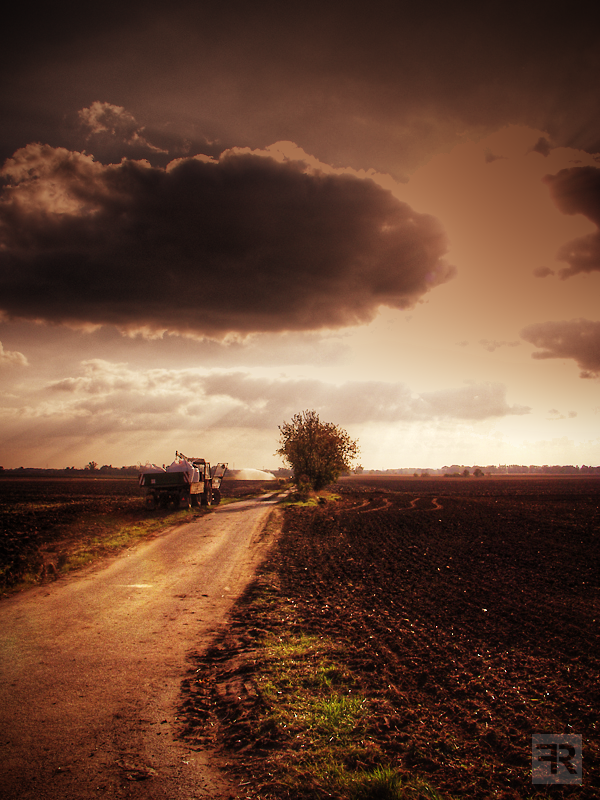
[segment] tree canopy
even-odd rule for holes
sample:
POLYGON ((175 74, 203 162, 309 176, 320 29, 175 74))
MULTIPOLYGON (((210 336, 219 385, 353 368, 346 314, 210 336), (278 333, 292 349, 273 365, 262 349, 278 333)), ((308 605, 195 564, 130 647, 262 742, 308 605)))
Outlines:
POLYGON ((307 410, 295 415, 290 422, 285 422, 279 427, 280 435, 280 448, 275 452, 284 459, 293 471, 296 484, 307 483, 316 491, 335 481, 340 474, 351 469, 352 463, 359 453, 358 441, 351 439, 347 432, 333 423, 321 422, 316 411, 307 410))

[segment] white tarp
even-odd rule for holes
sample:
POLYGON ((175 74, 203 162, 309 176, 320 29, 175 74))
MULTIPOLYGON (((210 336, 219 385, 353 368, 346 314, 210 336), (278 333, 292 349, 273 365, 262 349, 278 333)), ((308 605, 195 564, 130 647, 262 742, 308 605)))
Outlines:
POLYGON ((184 459, 173 461, 166 469, 167 472, 182 472, 186 473, 190 482, 199 482, 199 471, 191 463, 184 459))

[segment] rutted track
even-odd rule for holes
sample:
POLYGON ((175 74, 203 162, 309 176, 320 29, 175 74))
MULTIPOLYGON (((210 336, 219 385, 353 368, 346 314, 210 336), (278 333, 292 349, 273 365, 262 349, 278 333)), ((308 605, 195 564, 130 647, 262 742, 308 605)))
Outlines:
MULTIPOLYGON (((375 498, 364 500, 358 506, 354 506, 353 510, 363 513, 379 512, 391 506, 393 501, 390 497, 380 496, 376 498, 382 502, 377 503, 375 498)), ((409 507, 403 510, 427 510, 431 511, 440 510, 444 507, 440 503, 438 497, 424 497, 418 496, 410 501, 409 507)))

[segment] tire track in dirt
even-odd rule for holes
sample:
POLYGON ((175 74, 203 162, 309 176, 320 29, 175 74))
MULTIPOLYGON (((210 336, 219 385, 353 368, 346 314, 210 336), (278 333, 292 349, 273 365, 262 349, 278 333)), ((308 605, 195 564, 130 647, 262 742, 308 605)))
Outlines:
POLYGON ((374 507, 363 510, 366 506, 370 505, 372 501, 370 500, 363 501, 363 503, 355 509, 361 513, 370 513, 376 511, 381 511, 388 507, 392 502, 387 498, 383 500, 383 505, 374 506, 374 507))
POLYGON ((438 497, 429 498, 420 496, 413 499, 410 504, 410 508, 416 510, 431 511, 440 510, 444 508, 438 501, 438 497), (417 508, 417 503, 422 500, 431 502, 432 506, 431 508, 425 508, 421 507, 417 508))
MULTIPOLYGON (((419 496, 411 500, 409 507, 404 509, 397 509, 401 511, 418 510, 429 511, 442 510, 443 506, 438 501, 439 497, 429 498, 419 496), (418 507, 417 504, 422 500, 426 501, 430 500, 432 504, 432 508, 426 508, 418 507)), ((382 505, 374 506, 365 510, 365 507, 370 505, 373 501, 371 499, 363 501, 360 505, 355 507, 354 510, 364 514, 379 511, 383 511, 392 505, 392 500, 384 497, 382 505)))

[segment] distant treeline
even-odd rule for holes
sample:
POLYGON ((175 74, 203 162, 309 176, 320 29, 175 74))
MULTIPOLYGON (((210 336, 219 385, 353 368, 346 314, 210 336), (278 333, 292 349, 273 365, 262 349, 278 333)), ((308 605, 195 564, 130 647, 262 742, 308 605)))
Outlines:
POLYGON ((5 469, 0 465, 0 475, 7 476, 13 475, 19 477, 76 477, 80 476, 85 477, 93 476, 97 477, 104 476, 116 477, 133 475, 137 476, 139 469, 138 465, 115 467, 111 465, 97 466, 91 467, 88 464, 85 468, 67 467, 63 469, 53 469, 31 468, 20 467, 13 469, 5 469))
MULTIPOLYGON (((351 474, 370 475, 400 475, 424 477, 431 476, 467 477, 476 477, 488 475, 520 474, 553 475, 581 475, 600 474, 600 466, 554 465, 507 465, 467 466, 454 464, 440 469, 426 468, 396 468, 384 470, 364 469, 360 467, 354 470, 351 474)), ((0 475, 6 476, 51 477, 85 477, 96 476, 115 477, 138 476, 140 464, 117 467, 110 465, 99 466, 94 462, 90 462, 84 468, 68 467, 61 469, 50 469, 23 467, 8 469, 0 466, 0 475)), ((289 478, 292 474, 290 469, 281 469, 268 470, 276 477, 289 478)))
POLYGON ((371 475, 401 475, 426 476, 442 476, 463 477, 487 475, 502 475, 506 474, 517 475, 521 474, 552 475, 579 475, 600 474, 600 466, 554 465, 506 465, 468 466, 455 464, 449 466, 445 466, 440 469, 424 468, 403 468, 383 470, 372 470, 359 468, 354 470, 354 474, 371 475))

